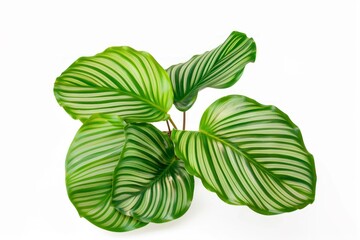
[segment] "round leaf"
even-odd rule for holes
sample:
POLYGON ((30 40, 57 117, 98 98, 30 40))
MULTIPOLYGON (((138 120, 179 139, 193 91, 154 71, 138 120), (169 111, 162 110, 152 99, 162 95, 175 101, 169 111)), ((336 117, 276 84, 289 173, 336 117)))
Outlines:
POLYGON ((300 131, 296 125, 290 120, 288 116, 274 106, 266 106, 244 96, 232 95, 217 100, 206 110, 202 117, 199 132, 183 131, 174 130, 172 134, 177 156, 184 160, 188 171, 202 179, 204 185, 210 190, 216 192, 221 199, 230 204, 247 205, 257 212, 264 214, 275 214, 291 211, 302 208, 314 201, 316 178, 315 168, 312 155, 305 148, 300 131))
POLYGON ((121 159, 115 171, 113 199, 113 204, 118 210, 127 215, 132 216, 142 221, 147 222, 151 221, 159 223, 169 221, 177 218, 183 215, 189 207, 193 196, 194 186, 194 181, 193 176, 189 175, 185 169, 183 161, 175 158, 174 153, 173 145, 168 135, 160 131, 150 124, 138 125, 132 124, 126 127, 126 144, 123 151, 121 159))
POLYGON ((77 133, 71 145, 67 155, 66 164, 66 182, 68 194, 71 201, 81 216, 85 218, 95 225, 101 228, 112 231, 127 231, 141 227, 147 224, 125 215, 119 212, 112 206, 111 201, 113 174, 115 168, 120 158, 121 152, 125 141, 124 130, 124 121, 117 117, 103 116, 93 116, 84 123, 77 133))
POLYGON ((239 32, 233 31, 223 44, 212 50, 204 53, 200 55, 196 55, 186 62, 174 65, 167 69, 174 89, 174 102, 176 107, 181 111, 187 111, 194 103, 200 90, 207 87, 218 88, 226 88, 231 86, 236 83, 241 76, 247 63, 255 61, 256 53, 256 46, 254 40, 239 32))
POLYGON ((91 57, 84 57, 80 58, 75 62, 57 78, 54 88, 54 92, 57 100, 62 107, 74 118, 84 121, 92 115, 97 113, 118 115, 128 122, 151 122, 165 120, 169 118, 167 113, 173 102, 173 94, 170 80, 166 72, 155 60, 151 55, 145 52, 137 51, 129 47, 112 47, 107 49, 103 52, 91 57))

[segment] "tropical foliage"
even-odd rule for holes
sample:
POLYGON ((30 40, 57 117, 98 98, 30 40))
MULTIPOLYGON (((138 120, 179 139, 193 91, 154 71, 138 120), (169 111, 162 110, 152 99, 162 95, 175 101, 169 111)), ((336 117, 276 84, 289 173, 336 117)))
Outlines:
POLYGON ((200 178, 205 187, 219 196, 224 202, 235 205, 244 205, 261 214, 272 215, 301 209, 314 201, 315 196, 316 178, 314 159, 306 148, 299 129, 286 114, 274 106, 261 104, 245 96, 231 95, 218 99, 206 109, 201 119, 198 131, 185 130, 186 111, 195 103, 199 91, 207 87, 218 88, 228 88, 239 80, 247 63, 255 62, 256 48, 254 40, 239 32, 233 32, 222 44, 210 51, 195 56, 186 62, 174 65, 164 70, 149 53, 135 50, 129 47, 112 47, 94 56, 79 58, 55 80, 54 93, 58 102, 72 118, 81 120, 83 124, 76 134, 67 154, 65 166, 68 196, 80 215, 98 227, 111 231, 128 231, 142 227, 150 223, 164 223, 180 217, 189 209, 194 194, 194 176, 200 178), (173 104, 183 113, 183 130, 178 129, 168 112, 173 104), (162 132, 150 123, 160 121, 166 122, 167 130, 162 132))

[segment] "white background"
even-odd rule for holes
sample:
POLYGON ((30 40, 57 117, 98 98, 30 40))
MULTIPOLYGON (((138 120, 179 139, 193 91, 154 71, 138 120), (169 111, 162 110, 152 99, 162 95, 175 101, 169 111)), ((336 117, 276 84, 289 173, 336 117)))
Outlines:
MULTIPOLYGON (((359 20, 359 6, 353 1, 338 0, 266 1, 245 0, 225 1, 102 1, 7 1, 0 0, 0 161, 0 239, 9 239, 173 239, 359 239, 359 144, 359 76, 359 20), (188 128, 196 130, 203 110, 217 98, 230 94, 243 94, 266 104, 274 104, 287 113, 301 129, 308 149, 315 157, 318 179, 315 203, 302 210, 275 216, 264 216, 253 212, 246 207, 226 205, 197 181, 193 204, 187 213, 180 219, 166 224, 151 224, 141 229, 126 233, 115 233, 104 231, 81 219, 67 197, 64 181, 64 162, 68 146, 80 125, 79 121, 72 120, 56 102, 52 90, 55 78, 80 56, 92 55, 110 46, 127 45, 150 52, 164 68, 185 60, 196 54, 209 50, 223 42, 233 30, 241 31, 254 38, 258 49, 256 63, 247 65, 243 76, 234 87, 224 90, 207 89, 201 92, 196 103, 188 113, 188 128)), ((181 124, 177 110, 171 109, 172 116, 181 124)), ((160 128, 165 128, 165 123, 159 123, 160 128)))

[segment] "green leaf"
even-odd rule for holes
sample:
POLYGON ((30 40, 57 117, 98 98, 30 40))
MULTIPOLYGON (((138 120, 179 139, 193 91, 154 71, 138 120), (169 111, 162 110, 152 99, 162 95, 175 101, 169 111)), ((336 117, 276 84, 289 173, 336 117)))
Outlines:
POLYGON ((112 206, 111 202, 113 175, 114 170, 120 158, 121 152, 125 141, 123 120, 116 116, 113 117, 96 115, 87 120, 79 130, 76 135, 69 149, 66 160, 66 182, 68 194, 71 201, 81 216, 85 218, 95 225, 101 228, 112 231, 127 231, 141 227, 147 224, 125 215, 119 212, 112 206))
POLYGON ((126 142, 121 159, 115 171, 114 183, 113 202, 114 206, 121 212, 134 217, 142 221, 147 222, 151 221, 159 223, 169 221, 180 217, 186 212, 190 205, 193 196, 194 186, 194 181, 193 176, 189 175, 185 169, 183 161, 176 159, 174 153, 173 144, 167 134, 161 132, 153 126, 149 124, 136 125, 132 124, 126 127, 126 142))
POLYGON ((256 53, 256 46, 254 40, 239 32, 231 32, 231 34, 223 44, 212 50, 200 55, 196 55, 186 62, 171 66, 167 71, 171 79, 174 91, 174 103, 178 110, 183 111, 189 110, 196 100, 198 92, 202 89, 207 87, 218 88, 226 88, 231 86, 236 83, 242 74, 246 64, 255 61, 256 53))
POLYGON ((55 80, 54 93, 59 104, 75 119, 79 119, 83 122, 92 115, 97 113, 106 114, 118 115, 128 122, 154 122, 168 119, 168 111, 172 105, 173 101, 173 94, 170 80, 166 72, 155 60, 151 55, 145 52, 137 51, 129 47, 112 47, 107 49, 103 52, 91 57, 84 57, 80 58, 76 61, 55 80))
POLYGON ((216 192, 221 199, 228 203, 238 205, 245 205, 262 214, 275 214, 291 211, 302 208, 314 201, 316 180, 315 167, 313 157, 306 149, 299 129, 289 118, 288 116, 274 106, 266 106, 246 97, 237 95, 231 95, 215 101, 204 113, 201 120, 199 132, 174 130, 171 135, 175 145, 176 155, 185 161, 186 169, 192 174, 201 178, 205 187, 211 191, 216 192))

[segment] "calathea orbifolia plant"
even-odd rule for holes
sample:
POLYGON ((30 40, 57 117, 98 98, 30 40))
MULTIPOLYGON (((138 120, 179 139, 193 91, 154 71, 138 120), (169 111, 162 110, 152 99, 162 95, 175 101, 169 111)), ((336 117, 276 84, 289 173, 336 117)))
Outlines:
POLYGON ((314 201, 316 178, 313 156, 306 150, 300 131, 287 115, 274 106, 263 105, 250 98, 239 95, 230 95, 217 100, 206 109, 201 119, 198 131, 179 130, 168 113, 173 103, 183 114, 193 105, 200 90, 207 87, 218 88, 230 87, 239 79, 247 63, 255 61, 256 49, 255 42, 242 33, 233 32, 223 44, 208 52, 195 56, 185 63, 178 64, 164 70, 150 54, 127 47, 112 47, 92 57, 82 57, 76 61, 56 79, 54 90, 57 101, 74 119, 80 119, 83 123, 70 146, 66 159, 66 182, 69 198, 81 216, 100 227, 112 231, 127 231, 141 227, 151 222, 160 223, 170 221, 183 215, 189 207, 193 197, 194 185, 194 176, 199 177, 206 188, 214 192, 225 202, 236 205, 246 205, 258 213, 269 215, 293 211, 304 207, 314 201), (168 126, 168 132, 162 132, 149 123, 164 120, 168 126), (173 127, 171 131, 169 121, 173 127))

